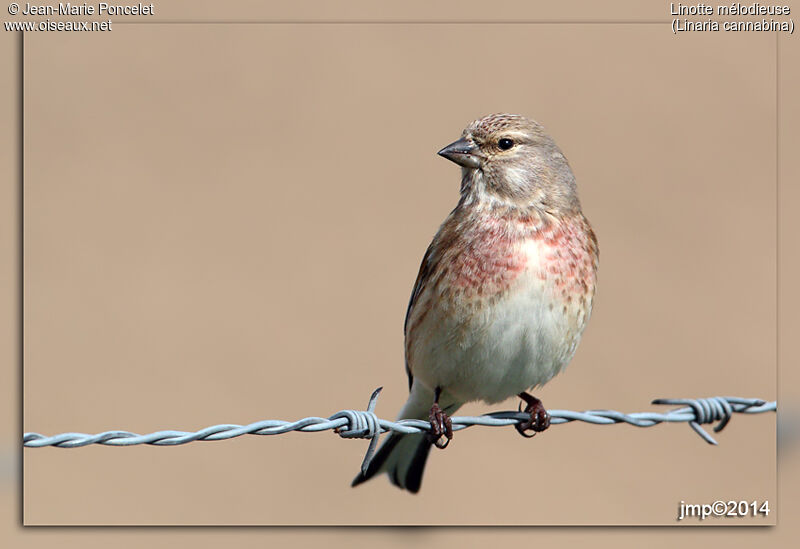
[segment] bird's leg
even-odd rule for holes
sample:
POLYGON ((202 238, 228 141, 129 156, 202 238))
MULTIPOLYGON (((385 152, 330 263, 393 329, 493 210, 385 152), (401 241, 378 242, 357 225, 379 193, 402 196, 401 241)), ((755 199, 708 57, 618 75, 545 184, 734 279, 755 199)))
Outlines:
POLYGON ((431 431, 429 435, 433 443, 437 448, 444 449, 449 443, 453 436, 451 419, 440 407, 438 403, 442 391, 442 387, 436 387, 434 393, 434 402, 431 408, 429 418, 431 425, 431 431))
POLYGON ((527 438, 533 437, 537 432, 541 432, 547 429, 550 424, 550 416, 542 404, 541 400, 525 392, 523 392, 518 395, 526 404, 524 412, 530 414, 530 419, 520 424, 515 425, 516 430, 523 436, 527 438), (534 432, 529 435, 525 432, 530 430, 534 432))

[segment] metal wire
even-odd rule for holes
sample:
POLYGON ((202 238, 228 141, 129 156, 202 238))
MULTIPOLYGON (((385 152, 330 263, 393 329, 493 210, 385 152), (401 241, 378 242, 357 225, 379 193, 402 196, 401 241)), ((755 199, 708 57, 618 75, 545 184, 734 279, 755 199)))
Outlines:
MULTIPOLYGON (((379 434, 390 431, 406 434, 431 432, 431 423, 421 420, 401 420, 395 422, 378 418, 374 411, 381 388, 377 388, 371 396, 366 410, 343 410, 327 418, 309 417, 293 422, 277 420, 266 420, 244 425, 226 424, 211 426, 195 432, 167 430, 141 435, 125 431, 109 431, 93 435, 81 433, 64 433, 48 437, 32 431, 23 435, 23 446, 30 448, 50 446, 61 448, 75 448, 95 444, 110 446, 130 446, 142 444, 161 446, 174 446, 196 441, 215 441, 232 439, 246 434, 257 435, 276 435, 294 431, 313 432, 333 430, 344 438, 367 438, 371 440, 361 469, 365 470, 374 453, 379 434)), ((713 431, 720 432, 735 413, 752 414, 777 411, 777 402, 751 398, 727 397, 711 397, 695 399, 655 399, 651 404, 682 406, 664 413, 646 412, 626 414, 611 410, 592 410, 581 412, 565 410, 549 410, 552 426, 577 421, 600 425, 623 423, 639 427, 649 427, 662 423, 686 422, 709 444, 718 444, 700 425, 718 422, 713 431)), ((523 423, 531 418, 527 413, 516 411, 502 411, 479 416, 457 416, 451 418, 453 432, 473 426, 503 427, 523 423)))

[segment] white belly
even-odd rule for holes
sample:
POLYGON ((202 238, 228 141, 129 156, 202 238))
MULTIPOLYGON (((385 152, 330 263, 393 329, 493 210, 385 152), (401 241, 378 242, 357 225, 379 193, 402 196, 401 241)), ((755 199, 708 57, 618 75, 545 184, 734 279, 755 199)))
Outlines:
POLYGON ((482 400, 492 404, 547 382, 561 370, 573 355, 585 321, 585 315, 574 306, 567 305, 552 292, 548 281, 540 279, 534 271, 529 270, 519 276, 508 290, 501 295, 473 304, 438 301, 426 317, 413 350, 413 375, 430 389, 441 387, 459 402, 482 400))

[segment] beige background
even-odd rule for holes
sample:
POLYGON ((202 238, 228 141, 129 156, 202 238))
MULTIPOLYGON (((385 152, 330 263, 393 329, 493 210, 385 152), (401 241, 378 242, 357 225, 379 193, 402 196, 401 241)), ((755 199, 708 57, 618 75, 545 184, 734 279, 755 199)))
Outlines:
MULTIPOLYGON (((407 296, 429 238, 456 200, 460 171, 435 155, 470 119, 494 111, 529 112, 550 127, 578 173, 585 208, 601 240, 602 267, 596 313, 578 357, 566 373, 539 394, 551 408, 640 410, 655 396, 753 395, 774 398, 775 327, 774 40, 770 35, 674 38, 651 26, 401 25, 280 25, 127 26, 112 36, 34 35, 26 43, 25 334, 24 423, 26 432, 193 429, 217 423, 327 415, 341 408, 361 406, 375 385, 387 386, 378 411, 392 417, 405 397, 401 325, 407 296), (465 45, 470 55, 449 55, 465 45)), ((25 452, 25 522, 40 524, 672 524, 679 501, 774 498, 774 417, 737 420, 717 449, 700 442, 685 426, 647 430, 573 425, 528 442, 508 430, 464 433, 449 451, 434 456, 420 497, 402 495, 382 480, 357 491, 347 487, 366 445, 321 434, 176 447, 25 452)))
MULTIPOLYGON (((387 386, 378 409, 390 417, 404 397, 399 326, 415 269, 430 235, 454 201, 458 171, 432 154, 471 118, 495 110, 515 110, 536 116, 549 127, 576 169, 586 210, 602 241, 601 290, 595 316, 573 366, 540 394, 550 407, 641 410, 652 396, 732 393, 774 397, 774 187, 760 182, 774 180, 774 37, 674 37, 647 27, 591 28, 531 27, 280 27, 268 28, 126 28, 101 44, 54 35, 28 37, 26 45, 26 368, 25 431, 196 428, 219 422, 328 413, 361 404, 375 384, 387 386), (325 42, 324 58, 308 56, 303 70, 275 54, 268 75, 255 70, 279 46, 303 58, 302 48, 311 41, 325 42), (470 60, 442 62, 429 52, 479 40, 470 60), (493 78, 469 78, 468 66, 492 66, 493 78), (319 258, 325 264, 324 279, 309 271, 319 258), (525 55, 499 56, 494 44, 525 55), (397 77, 405 65, 419 80, 397 77), (536 74, 517 71, 521 58, 536 74), (287 364, 283 374, 270 364, 287 364)), ((526 442, 507 430, 463 431, 448 451, 434 455, 421 496, 407 497, 383 483, 345 490, 365 444, 302 434, 173 448, 26 450, 26 523, 230 523, 311 522, 578 523, 672 523, 677 501, 741 497, 774 498, 772 417, 738 418, 719 436, 720 448, 707 447, 683 425, 644 430, 571 425, 526 442), (531 465, 548 470, 546 477, 528 480, 531 465), (504 465, 489 476, 486 465, 500 455, 504 465)))

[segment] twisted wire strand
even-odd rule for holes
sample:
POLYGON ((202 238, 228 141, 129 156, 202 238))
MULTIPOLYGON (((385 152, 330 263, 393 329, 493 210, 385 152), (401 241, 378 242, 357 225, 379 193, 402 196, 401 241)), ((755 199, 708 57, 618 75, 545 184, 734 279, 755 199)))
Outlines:
MULTIPOLYGON (((95 444, 110 446, 130 446, 143 444, 159 446, 173 446, 198 441, 210 441, 227 440, 244 435, 277 435, 294 431, 313 432, 333 430, 343 438, 370 438, 370 444, 362 465, 362 471, 366 469, 375 451, 379 435, 388 431, 406 434, 431 432, 431 423, 421 420, 390 421, 378 418, 374 412, 381 387, 372 393, 366 410, 343 410, 327 418, 309 417, 292 422, 277 420, 264 420, 247 425, 225 424, 211 426, 195 432, 168 430, 142 435, 126 431, 109 431, 92 435, 81 433, 62 433, 48 437, 34 432, 23 433, 23 447, 36 448, 51 446, 62 448, 75 448, 95 444)), ((580 412, 565 410, 549 410, 552 426, 577 421, 598 425, 624 423, 639 427, 649 427, 662 423, 688 422, 692 429, 710 444, 718 444, 700 425, 715 423, 714 432, 722 431, 735 413, 753 414, 777 411, 777 402, 752 398, 727 397, 711 397, 695 399, 655 399, 651 404, 681 406, 665 413, 643 412, 626 414, 612 410, 591 410, 580 412)), ((503 427, 523 423, 531 418, 527 413, 516 411, 501 411, 479 416, 457 416, 451 418, 453 431, 475 426, 503 427)))

